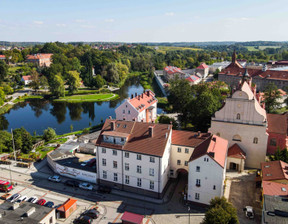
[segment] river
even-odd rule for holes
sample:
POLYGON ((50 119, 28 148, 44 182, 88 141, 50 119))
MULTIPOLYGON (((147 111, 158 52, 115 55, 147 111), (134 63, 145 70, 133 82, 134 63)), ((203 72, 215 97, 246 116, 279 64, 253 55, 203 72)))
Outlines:
MULTIPOLYGON (((137 76, 126 81, 122 88, 114 93, 119 94, 119 99, 113 101, 105 102, 70 103, 62 102, 53 102, 46 100, 41 100, 37 99, 16 104, 9 112, 0 116, 0 130, 8 130, 23 127, 32 134, 36 131, 37 135, 41 135, 48 126, 54 128, 57 134, 63 134, 71 131, 69 126, 73 125, 73 132, 87 127, 99 124, 111 115, 115 119, 115 114, 114 110, 127 98, 133 94, 141 94, 144 90, 139 81, 137 76)), ((158 114, 163 112, 162 108, 157 108, 157 112, 158 114)))

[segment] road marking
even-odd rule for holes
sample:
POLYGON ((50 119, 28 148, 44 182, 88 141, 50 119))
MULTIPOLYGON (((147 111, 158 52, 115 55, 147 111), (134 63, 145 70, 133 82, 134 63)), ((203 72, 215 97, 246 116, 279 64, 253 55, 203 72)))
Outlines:
POLYGON ((41 199, 47 195, 50 191, 46 192, 42 197, 39 198, 41 199))
POLYGON ((148 224, 150 221, 150 219, 148 219, 145 224, 148 224))
POLYGON ((112 223, 116 223, 121 214, 120 212, 117 217, 116 217, 112 223))
POLYGON ((23 190, 28 189, 26 187, 24 188, 17 193, 20 194, 20 192, 25 191, 23 190))

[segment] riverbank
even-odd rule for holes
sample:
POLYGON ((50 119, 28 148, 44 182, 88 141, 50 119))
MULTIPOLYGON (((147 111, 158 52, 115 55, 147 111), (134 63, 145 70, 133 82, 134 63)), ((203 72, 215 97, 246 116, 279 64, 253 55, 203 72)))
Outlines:
POLYGON ((57 102, 64 102, 75 103, 88 102, 92 102, 107 101, 114 100, 119 98, 119 96, 118 94, 114 94, 109 93, 105 94, 93 94, 79 95, 75 95, 63 97, 58 98, 60 99, 55 99, 52 101, 57 102))

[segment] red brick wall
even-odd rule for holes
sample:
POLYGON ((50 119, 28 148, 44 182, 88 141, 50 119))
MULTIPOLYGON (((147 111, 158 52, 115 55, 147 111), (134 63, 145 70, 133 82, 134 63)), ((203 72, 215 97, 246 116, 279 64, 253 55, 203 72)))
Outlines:
POLYGON ((282 150, 283 149, 286 147, 288 147, 288 137, 286 135, 274 133, 267 133, 269 134, 267 146, 267 154, 274 154, 276 152, 278 147, 282 150), (274 146, 270 145, 271 139, 275 139, 276 141, 276 146, 274 146))

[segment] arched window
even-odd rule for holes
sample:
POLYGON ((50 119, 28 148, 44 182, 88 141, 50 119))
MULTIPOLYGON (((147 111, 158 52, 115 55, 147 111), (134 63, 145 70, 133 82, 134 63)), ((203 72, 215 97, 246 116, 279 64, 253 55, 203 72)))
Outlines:
POLYGON ((233 141, 237 141, 241 142, 241 137, 238 135, 234 135, 232 139, 233 141))
POLYGON ((236 119, 239 120, 240 120, 240 114, 238 112, 237 115, 236 119))
POLYGON ((258 138, 256 137, 254 137, 253 142, 254 144, 258 144, 258 138))
POLYGON ((219 132, 215 134, 218 135, 216 136, 220 137, 220 133, 219 132))

